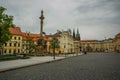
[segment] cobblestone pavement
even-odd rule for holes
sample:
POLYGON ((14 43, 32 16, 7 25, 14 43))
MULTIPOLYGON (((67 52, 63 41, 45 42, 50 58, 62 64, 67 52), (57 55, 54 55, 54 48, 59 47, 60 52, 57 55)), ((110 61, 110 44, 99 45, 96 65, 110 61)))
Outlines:
POLYGON ((65 60, 53 62, 51 63, 42 64, 34 66, 32 66, 15 70, 5 72, 1 73, 0 74, 0 80, 120 80, 120 54, 114 53, 89 53, 86 55, 78 56, 65 59, 65 60))

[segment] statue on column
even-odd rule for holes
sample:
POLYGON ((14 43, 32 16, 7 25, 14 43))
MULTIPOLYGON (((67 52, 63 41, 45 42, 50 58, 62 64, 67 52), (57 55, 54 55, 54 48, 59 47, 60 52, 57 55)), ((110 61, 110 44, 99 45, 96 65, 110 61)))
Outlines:
POLYGON ((40 21, 40 36, 37 42, 37 46, 38 46, 36 51, 38 52, 36 53, 44 53, 46 50, 46 40, 44 40, 44 38, 43 34, 44 36, 43 31, 43 21, 45 18, 43 14, 43 10, 41 10, 41 16, 39 17, 40 21))

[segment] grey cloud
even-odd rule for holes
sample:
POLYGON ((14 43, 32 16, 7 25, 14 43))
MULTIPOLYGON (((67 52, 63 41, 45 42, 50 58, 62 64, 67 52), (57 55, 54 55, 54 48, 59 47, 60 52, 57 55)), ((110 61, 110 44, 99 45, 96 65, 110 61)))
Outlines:
POLYGON ((63 29, 67 30, 67 28, 71 28, 71 29, 75 28, 75 29, 79 28, 81 35, 82 39, 104 39, 105 36, 112 37, 119 32, 120 28, 119 26, 120 24, 120 0, 51 0, 30 0, 32 1, 24 0, 0 0, 0 5, 1 5, 7 8, 7 13, 8 13, 14 16, 14 23, 22 28, 23 31, 28 31, 36 33, 39 33, 39 28, 40 24, 39 19, 41 9, 45 10, 44 11, 45 18, 44 23, 44 31, 49 34, 50 33, 54 33, 58 29, 62 30, 63 29))
MULTIPOLYGON (((81 5, 76 8, 77 14, 75 14, 79 16, 78 20, 77 18, 78 23, 86 25, 87 24, 91 24, 96 25, 98 24, 102 26, 104 24, 109 24, 107 25, 118 23, 116 24, 120 24, 119 19, 120 19, 119 16, 120 18, 119 12, 120 12, 119 8, 120 10, 119 6, 120 2, 119 0, 113 0, 115 1, 111 0, 112 1, 106 0, 93 0, 93 2, 91 1, 84 5, 81 5)), ((89 0, 85 0, 87 1, 89 0)))

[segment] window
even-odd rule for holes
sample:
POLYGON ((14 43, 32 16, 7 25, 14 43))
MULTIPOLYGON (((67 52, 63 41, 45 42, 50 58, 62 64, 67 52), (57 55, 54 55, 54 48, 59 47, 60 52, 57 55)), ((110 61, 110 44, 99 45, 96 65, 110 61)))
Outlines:
POLYGON ((9 43, 10 46, 12 46, 12 43, 9 43))
POLYGON ((20 53, 20 49, 18 49, 18 53, 20 53))
POLYGON ((22 38, 19 37, 18 39, 20 40, 22 38))
POLYGON ((11 50, 9 50, 9 53, 11 53, 11 50))
POLYGON ((16 47, 16 43, 14 43, 14 47, 16 47))
POLYGON ((16 49, 14 49, 14 54, 16 54, 16 49))
POLYGON ((18 44, 18 47, 20 47, 20 44, 18 44))
POLYGON ((13 38, 16 40, 16 37, 13 38))
POLYGON ((5 53, 8 51, 4 50, 4 54, 5 53))
POLYGON ((7 46, 7 43, 5 43, 5 46, 7 46))

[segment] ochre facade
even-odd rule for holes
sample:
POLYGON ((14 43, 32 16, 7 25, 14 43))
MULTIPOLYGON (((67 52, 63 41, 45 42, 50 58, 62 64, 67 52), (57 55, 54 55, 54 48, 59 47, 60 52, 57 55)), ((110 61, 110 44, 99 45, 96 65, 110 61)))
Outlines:
MULTIPOLYGON (((74 40, 72 36, 70 31, 62 31, 53 35, 44 35, 43 39, 47 41, 46 44, 46 52, 49 53, 53 53, 53 50, 50 48, 51 42, 52 37, 56 37, 59 41, 60 48, 56 48, 55 51, 57 53, 80 53, 82 51, 86 50, 88 52, 118 52, 119 54, 120 50, 120 33, 119 33, 112 39, 100 40, 102 41, 94 40, 74 40)), ((12 35, 12 36, 11 40, 10 40, 3 45, 4 49, 3 50, 3 54, 15 54, 28 53, 29 51, 29 49, 27 49, 29 43, 27 41, 27 37, 29 37, 33 40, 35 45, 37 45, 37 42, 40 37, 40 34, 26 33, 21 31, 19 27, 12 27, 9 29, 12 35)), ((35 52, 35 50, 33 50, 33 55, 35 52)))

